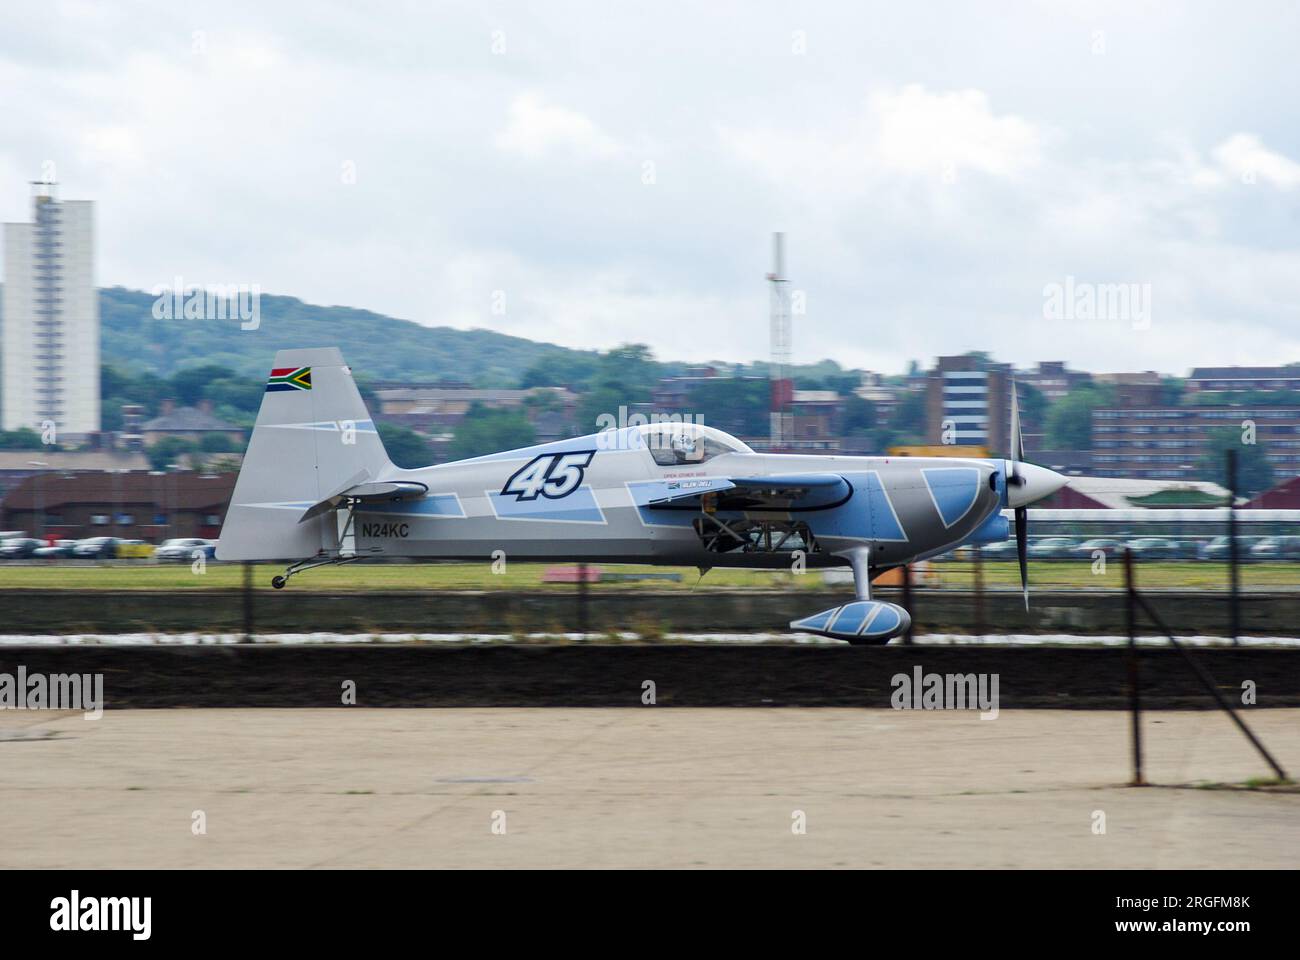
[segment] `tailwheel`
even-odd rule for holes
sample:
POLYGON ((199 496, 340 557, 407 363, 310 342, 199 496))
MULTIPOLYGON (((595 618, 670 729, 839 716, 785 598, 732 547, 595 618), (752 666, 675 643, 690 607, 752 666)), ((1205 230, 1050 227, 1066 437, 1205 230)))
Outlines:
POLYGON ((273 577, 271 583, 273 588, 278 590, 284 588, 287 582, 286 577, 279 575, 273 577))

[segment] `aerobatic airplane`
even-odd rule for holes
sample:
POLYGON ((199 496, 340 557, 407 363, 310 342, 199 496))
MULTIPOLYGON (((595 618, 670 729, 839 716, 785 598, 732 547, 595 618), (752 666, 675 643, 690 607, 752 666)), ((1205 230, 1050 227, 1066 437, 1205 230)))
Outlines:
POLYGON ((503 555, 513 560, 568 561, 791 569, 798 553, 808 569, 850 565, 857 599, 790 623, 790 628, 864 644, 882 644, 908 630, 911 618, 903 607, 870 598, 870 581, 884 571, 965 545, 1004 540, 1011 534, 1004 508, 1013 512, 1022 584, 1028 605, 1025 507, 1064 486, 1066 477, 1023 461, 1017 400, 1012 395, 1012 459, 856 457, 758 453, 722 431, 694 423, 650 423, 418 469, 400 469, 390 461, 342 355, 336 347, 278 351, 219 540, 217 558, 231 561, 294 560, 272 585, 281 589, 291 577, 317 566, 386 557, 481 560, 503 555))

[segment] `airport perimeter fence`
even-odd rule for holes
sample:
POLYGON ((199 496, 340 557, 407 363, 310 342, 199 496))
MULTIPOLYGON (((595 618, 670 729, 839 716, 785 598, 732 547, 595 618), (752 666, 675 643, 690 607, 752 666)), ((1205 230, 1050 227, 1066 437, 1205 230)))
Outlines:
POLYGON ((1131 786, 1146 786, 1143 767, 1143 734, 1141 722, 1141 675, 1141 652, 1138 645, 1139 615, 1144 614, 1179 654, 1220 709, 1224 711, 1274 772, 1276 779, 1273 785, 1290 785, 1291 781, 1280 764, 1224 696, 1215 680, 1184 644, 1180 642, 1150 601, 1138 591, 1132 554, 1126 551, 1124 558, 1127 632, 1128 630, 1127 670, 1131 719, 1131 736, 1133 771, 1131 786))

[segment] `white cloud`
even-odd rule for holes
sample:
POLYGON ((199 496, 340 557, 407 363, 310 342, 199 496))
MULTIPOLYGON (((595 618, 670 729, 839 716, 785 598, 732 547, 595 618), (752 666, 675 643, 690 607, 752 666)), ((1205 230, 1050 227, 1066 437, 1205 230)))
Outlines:
POLYGON ((1001 179, 1014 179, 1039 164, 1043 137, 1033 123, 1014 115, 993 113, 987 95, 975 89, 934 93, 917 84, 897 90, 880 90, 869 96, 858 112, 833 118, 831 129, 720 128, 719 135, 724 145, 742 160, 779 181, 803 183, 820 192, 860 193, 876 187, 879 181, 913 177, 940 187, 971 171, 1001 179))
POLYGON ((932 94, 919 85, 908 85, 898 92, 881 92, 872 96, 870 104, 873 125, 876 129, 875 155, 886 169, 905 173, 946 174, 958 175, 967 169, 999 177, 1013 178, 1038 163, 1042 138, 1033 123, 1012 114, 994 114, 986 94, 976 89, 932 94))
POLYGON ((584 114, 564 107, 546 103, 540 95, 533 91, 516 97, 510 105, 508 126, 495 138, 500 149, 530 157, 539 157, 554 151, 560 151, 584 157, 601 159, 616 156, 623 151, 618 142, 604 133, 584 114))
POLYGON ((1242 182, 1264 181, 1282 190, 1289 190, 1300 186, 1300 164, 1264 146, 1258 137, 1244 133, 1237 133, 1219 145, 1214 151, 1214 157, 1225 170, 1242 182))

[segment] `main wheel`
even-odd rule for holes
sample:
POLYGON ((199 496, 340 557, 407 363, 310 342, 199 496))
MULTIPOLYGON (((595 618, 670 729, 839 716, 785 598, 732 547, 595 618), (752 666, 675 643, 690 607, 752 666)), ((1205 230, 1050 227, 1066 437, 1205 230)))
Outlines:
POLYGON ((273 588, 278 590, 284 588, 287 582, 286 577, 277 575, 273 577, 271 582, 273 588))

